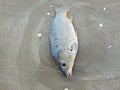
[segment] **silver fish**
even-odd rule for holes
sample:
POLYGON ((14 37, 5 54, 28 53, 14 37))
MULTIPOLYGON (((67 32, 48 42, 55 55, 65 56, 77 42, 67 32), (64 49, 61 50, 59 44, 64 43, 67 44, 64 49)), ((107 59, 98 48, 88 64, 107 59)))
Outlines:
POLYGON ((56 14, 52 21, 50 31, 50 44, 52 56, 54 57, 59 67, 66 76, 67 77, 73 76, 72 75, 72 70, 74 63, 76 55, 78 51, 78 44, 77 33, 75 31, 74 27, 72 23, 72 19, 70 19, 67 17, 67 13, 68 13, 70 9, 66 9, 62 7, 56 7, 55 10, 56 10, 56 14))

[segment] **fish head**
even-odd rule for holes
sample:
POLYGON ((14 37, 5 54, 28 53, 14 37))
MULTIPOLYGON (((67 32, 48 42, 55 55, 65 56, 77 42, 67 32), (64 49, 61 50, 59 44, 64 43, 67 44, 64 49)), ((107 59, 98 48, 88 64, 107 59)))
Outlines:
POLYGON ((61 70, 66 76, 67 78, 72 76, 72 70, 74 63, 75 56, 71 51, 65 50, 63 52, 62 50, 59 54, 59 61, 58 59, 59 63, 59 66, 61 70))
POLYGON ((73 63, 68 61, 67 59, 61 59, 63 60, 59 60, 59 66, 61 70, 66 76, 67 78, 73 75, 72 74, 73 63))

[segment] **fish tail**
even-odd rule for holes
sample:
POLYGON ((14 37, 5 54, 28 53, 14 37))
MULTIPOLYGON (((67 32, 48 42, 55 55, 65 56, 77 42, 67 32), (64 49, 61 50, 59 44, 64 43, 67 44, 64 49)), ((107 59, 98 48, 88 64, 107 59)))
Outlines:
POLYGON ((66 15, 67 15, 68 12, 70 12, 71 8, 67 7, 55 7, 56 13, 62 13, 66 15))

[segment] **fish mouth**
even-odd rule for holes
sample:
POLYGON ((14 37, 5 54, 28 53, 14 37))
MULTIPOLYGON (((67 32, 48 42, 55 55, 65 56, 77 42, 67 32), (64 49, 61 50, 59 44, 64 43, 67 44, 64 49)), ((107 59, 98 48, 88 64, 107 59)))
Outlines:
POLYGON ((64 75, 68 78, 72 76, 72 70, 70 70, 66 72, 62 70, 60 66, 59 67, 59 68, 64 75))
POLYGON ((70 71, 66 73, 66 77, 68 78, 72 76, 72 71, 70 71))
POLYGON ((65 72, 61 70, 64 75, 68 78, 72 76, 72 71, 65 72))

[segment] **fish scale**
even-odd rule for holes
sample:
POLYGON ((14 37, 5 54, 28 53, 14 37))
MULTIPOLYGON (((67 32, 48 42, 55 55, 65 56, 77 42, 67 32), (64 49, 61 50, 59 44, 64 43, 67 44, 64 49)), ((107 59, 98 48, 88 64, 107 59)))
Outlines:
POLYGON ((71 50, 71 47, 74 42, 77 42, 77 39, 76 34, 74 30, 74 28, 71 22, 64 14, 65 13, 62 13, 58 14, 60 13, 56 14, 56 15, 53 21, 52 22, 50 33, 50 39, 52 55, 55 57, 57 57, 59 52, 59 51, 64 50, 71 50))

